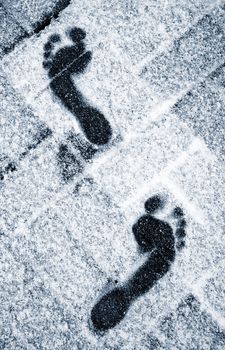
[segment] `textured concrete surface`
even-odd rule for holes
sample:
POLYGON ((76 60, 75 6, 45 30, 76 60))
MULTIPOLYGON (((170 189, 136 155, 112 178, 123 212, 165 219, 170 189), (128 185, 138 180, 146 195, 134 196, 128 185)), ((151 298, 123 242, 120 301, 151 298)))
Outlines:
POLYGON ((3 0, 0 9, 1 44, 0 101, 0 297, 1 304, 0 323, 0 349, 29 349, 146 350, 223 350, 225 346, 224 232, 225 192, 224 135, 224 76, 225 8, 224 1, 146 0, 112 1, 96 0, 46 1, 40 0, 18 1, 3 0), (154 215, 159 219, 169 223, 173 231, 177 233, 177 223, 172 213, 175 207, 183 208, 186 224, 183 250, 178 249, 179 237, 174 234, 177 243, 175 258, 168 271, 145 293, 132 302, 124 318, 114 327, 105 332, 97 332, 91 319, 91 311, 96 302, 114 288, 125 285, 146 261, 146 256, 140 249, 131 228, 144 213, 145 200, 159 193, 165 200, 165 207, 154 215), (65 61, 53 79, 43 65, 44 48, 51 35, 60 34, 61 41, 54 37, 53 63, 60 48, 73 45, 68 31, 75 26, 86 31, 84 58, 90 49, 92 57, 84 73, 79 65, 80 56, 73 61, 65 61), (92 106, 88 111, 99 110, 109 122, 112 129, 112 137, 108 143, 100 146, 88 141, 78 115, 83 108, 75 106, 77 114, 68 109, 77 93, 65 92, 67 79, 84 97, 75 103, 92 106), (61 84, 60 89, 64 97, 60 99, 52 87, 57 78, 61 84))

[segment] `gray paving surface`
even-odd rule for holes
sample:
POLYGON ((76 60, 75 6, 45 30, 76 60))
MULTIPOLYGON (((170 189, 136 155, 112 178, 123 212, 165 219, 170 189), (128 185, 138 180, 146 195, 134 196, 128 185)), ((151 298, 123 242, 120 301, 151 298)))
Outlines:
POLYGON ((219 7, 209 15, 205 16, 201 19, 188 31, 182 36, 174 42, 172 49, 169 52, 163 53, 145 66, 142 75, 148 80, 150 85, 154 87, 154 91, 158 92, 160 97, 167 97, 171 94, 173 94, 188 88, 192 83, 209 73, 223 63, 224 33, 224 12, 219 7))
POLYGON ((192 89, 179 101, 177 103, 173 110, 195 130, 196 134, 201 135, 209 147, 218 157, 223 159, 224 155, 224 140, 225 136, 224 131, 224 102, 223 93, 224 67, 222 66, 210 75, 202 82, 197 85, 192 89))
POLYGON ((11 14, 7 12, 5 8, 0 3, 0 25, 1 33, 0 40, 1 44, 0 53, 0 57, 2 57, 4 53, 8 50, 13 47, 15 42, 26 35, 26 33, 22 27, 17 22, 11 14))
POLYGON ((20 25, 21 27, 29 33, 32 32, 45 22, 48 16, 51 18, 57 13, 68 5, 69 1, 67 0, 47 0, 49 1, 41 0, 25 0, 27 1, 19 0, 2 0, 2 3, 8 13, 10 13, 20 25))
POLYGON ((49 0, 10 1, 3 0, 0 10, 1 41, 0 46, 1 65, 0 78, 0 255, 0 349, 43 349, 47 350, 106 349, 223 350, 225 346, 224 231, 225 194, 224 133, 224 23, 224 1, 180 0, 156 1, 93 1, 83 0, 66 2, 49 0), (158 216, 172 224, 171 212, 175 206, 182 206, 187 222, 185 246, 178 254, 168 273, 147 292, 132 304, 125 318, 115 327, 103 334, 96 334, 91 323, 90 312, 99 297, 118 283, 126 281, 144 261, 134 239, 131 227, 143 213, 144 201, 157 192, 166 197, 166 209, 158 216), (93 53, 92 60, 84 74, 72 79, 88 101, 103 113, 112 126, 113 136, 108 145, 98 148, 87 141, 76 119, 53 94, 48 76, 42 65, 44 46, 51 34, 58 33, 62 36, 61 46, 68 45, 67 29, 75 26, 83 28, 87 34, 85 41, 87 46, 93 53))

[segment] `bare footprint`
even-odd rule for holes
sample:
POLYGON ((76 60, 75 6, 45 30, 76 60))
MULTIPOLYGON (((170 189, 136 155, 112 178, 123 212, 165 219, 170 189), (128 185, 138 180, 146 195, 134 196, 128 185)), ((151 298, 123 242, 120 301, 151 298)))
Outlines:
POLYGON ((172 228, 167 222, 157 219, 153 215, 156 211, 162 208, 164 204, 162 200, 159 196, 154 196, 145 201, 145 206, 146 214, 137 220, 132 229, 136 240, 144 253, 148 254, 147 260, 130 278, 125 284, 112 290, 101 298, 95 305, 91 312, 91 319, 93 326, 96 331, 105 331, 116 326, 125 316, 132 302, 145 293, 161 278, 167 273, 176 256, 176 246, 181 250, 184 245, 185 229, 186 223, 182 209, 178 207, 174 209, 173 214, 177 222, 175 236, 172 228))
POLYGON ((112 130, 109 123, 102 113, 95 108, 90 106, 79 90, 76 87, 71 77, 73 75, 83 74, 92 58, 92 54, 90 51, 86 51, 84 41, 86 34, 82 29, 74 27, 68 33, 69 37, 73 43, 73 45, 60 48, 54 55, 53 51, 56 45, 59 45, 61 38, 57 33, 50 36, 48 41, 44 46, 44 58, 43 67, 48 71, 48 75, 51 80, 50 85, 52 92, 60 99, 63 104, 77 119, 87 139, 92 143, 98 145, 103 145, 108 143, 112 135, 112 130))

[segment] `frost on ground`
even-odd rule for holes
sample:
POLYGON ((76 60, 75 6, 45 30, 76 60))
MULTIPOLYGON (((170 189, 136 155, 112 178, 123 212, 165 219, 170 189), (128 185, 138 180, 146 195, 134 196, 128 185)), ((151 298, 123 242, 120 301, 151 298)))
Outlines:
POLYGON ((14 1, 3 0, 0 10, 2 37, 0 50, 1 62, 0 85, 0 251, 0 291, 1 311, 0 349, 20 349, 73 350, 80 349, 126 349, 221 350, 225 349, 224 279, 224 188, 225 184, 224 147, 224 1, 189 1, 181 0, 155 1, 136 1, 40 0, 14 1))

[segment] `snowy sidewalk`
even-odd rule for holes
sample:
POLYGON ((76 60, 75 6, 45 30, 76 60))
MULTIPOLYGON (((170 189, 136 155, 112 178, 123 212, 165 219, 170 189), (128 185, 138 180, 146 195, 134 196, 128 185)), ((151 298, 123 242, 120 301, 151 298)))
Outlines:
POLYGON ((106 1, 11 1, 3 0, 0 10, 1 27, 3 34, 0 51, 1 59, 0 86, 1 105, 0 130, 0 233, 1 247, 0 300, 2 305, 0 339, 0 349, 128 349, 222 350, 225 346, 224 271, 224 200, 225 176, 224 153, 224 77, 225 9, 223 1, 184 0, 116 1, 110 3, 106 1), (118 283, 126 281, 144 261, 132 232, 132 226, 143 213, 145 200, 158 193, 166 197, 166 207, 161 217, 170 223, 172 210, 178 206, 183 208, 187 222, 185 247, 176 256, 169 272, 146 293, 135 301, 122 321, 102 336, 94 332, 90 320, 90 313, 98 298, 118 283), (86 31, 86 50, 92 50, 92 59, 84 73, 73 77, 73 81, 91 105, 101 111, 112 127, 112 138, 107 145, 97 147, 88 142, 78 121, 53 93, 47 72, 43 67, 44 47, 50 35, 59 34, 62 38, 55 50, 71 44, 66 33, 75 26, 86 31))

